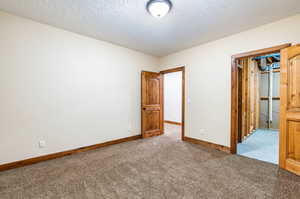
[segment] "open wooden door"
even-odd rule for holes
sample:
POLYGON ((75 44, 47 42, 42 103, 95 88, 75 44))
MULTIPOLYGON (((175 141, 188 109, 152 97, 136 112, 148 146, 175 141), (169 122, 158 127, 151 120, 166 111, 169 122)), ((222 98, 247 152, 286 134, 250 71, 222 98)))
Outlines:
POLYGON ((300 176, 300 45, 296 45, 282 50, 281 53, 281 90, 280 121, 280 167, 296 174, 300 176))
POLYGON ((142 127, 141 125, 142 131, 142 137, 145 138, 160 135, 163 133, 163 80, 163 76, 159 73, 143 71, 141 76, 142 90, 141 109, 142 127))

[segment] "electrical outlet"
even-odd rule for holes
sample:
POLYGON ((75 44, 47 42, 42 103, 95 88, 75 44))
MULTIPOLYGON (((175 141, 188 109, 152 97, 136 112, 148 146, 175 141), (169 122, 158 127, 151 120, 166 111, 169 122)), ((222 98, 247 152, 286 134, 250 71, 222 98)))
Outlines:
POLYGON ((39 141, 39 148, 45 148, 46 146, 46 142, 44 140, 40 140, 42 141, 39 141))

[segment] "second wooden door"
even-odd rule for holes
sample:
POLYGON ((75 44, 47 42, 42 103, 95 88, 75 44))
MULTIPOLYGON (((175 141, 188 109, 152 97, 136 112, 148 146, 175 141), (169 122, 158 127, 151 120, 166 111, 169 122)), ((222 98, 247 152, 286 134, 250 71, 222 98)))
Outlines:
POLYGON ((300 45, 296 45, 282 50, 281 55, 281 81, 280 85, 281 89, 280 118, 280 167, 284 169, 288 170, 300 176, 300 45))

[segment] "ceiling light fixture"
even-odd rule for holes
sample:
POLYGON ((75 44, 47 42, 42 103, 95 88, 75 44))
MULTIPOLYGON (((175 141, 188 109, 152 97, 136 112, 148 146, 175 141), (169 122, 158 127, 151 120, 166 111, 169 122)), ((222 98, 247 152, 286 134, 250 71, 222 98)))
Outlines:
POLYGON ((147 4, 147 9, 150 14, 155 17, 160 18, 164 17, 167 13, 168 14, 172 7, 172 4, 170 0, 150 0, 147 4))

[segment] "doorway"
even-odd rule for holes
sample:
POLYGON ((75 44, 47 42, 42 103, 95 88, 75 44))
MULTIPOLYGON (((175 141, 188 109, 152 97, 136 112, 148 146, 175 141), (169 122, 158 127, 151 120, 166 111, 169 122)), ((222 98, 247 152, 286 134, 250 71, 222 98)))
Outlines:
POLYGON ((181 70, 177 71, 173 69, 173 70, 166 71, 162 71, 163 77, 163 91, 164 101, 163 105, 164 121, 164 132, 166 135, 176 139, 181 139, 182 123, 182 98, 183 100, 182 91, 182 82, 183 80, 182 75, 183 71, 181 70))
POLYGON ((174 132, 173 135, 174 136, 182 140, 184 139, 185 119, 185 67, 178 67, 158 72, 154 72, 142 71, 141 76, 141 119, 141 123, 142 137, 145 138, 161 135, 165 133, 172 135, 170 132, 174 132))
POLYGON ((180 140, 184 140, 185 134, 185 67, 184 66, 169 69, 168 70, 164 70, 159 73, 163 75, 163 89, 164 95, 163 93, 164 98, 163 102, 164 122, 165 132, 178 132, 180 140), (173 106, 176 108, 176 113, 171 110, 173 106), (176 85, 172 85, 173 81, 176 85), (173 125, 173 131, 171 125, 173 125), (168 129, 169 126, 172 129, 168 129), (175 129, 179 129, 179 132, 175 129))
MULTIPOLYGON (((237 144, 242 141, 242 132, 241 134, 242 128, 249 129, 250 124, 244 122, 245 126, 243 128, 242 122, 244 118, 242 114, 246 114, 248 118, 250 116, 245 112, 245 108, 249 106, 248 105, 242 102, 242 97, 241 93, 247 96, 250 90, 245 90, 244 86, 239 86, 243 80, 242 79, 242 69, 241 64, 245 64, 242 62, 251 58, 262 56, 274 53, 280 53, 283 49, 291 47, 291 43, 285 44, 268 48, 252 51, 244 53, 238 54, 232 56, 231 73, 231 118, 231 153, 236 155, 237 151, 237 144), (243 112, 239 111, 244 108, 243 112)), ((250 131, 246 132, 246 136, 252 132, 250 131)), ((248 77, 245 81, 249 81, 248 75, 243 75, 248 77)), ((261 107, 257 106, 255 107, 258 109, 261 107)), ((255 119, 259 118, 258 114, 255 119)), ((245 71, 243 72, 247 73, 250 71, 245 71)), ((259 96, 259 92, 257 95, 259 96)), ((256 123, 257 125, 257 119, 256 123)))
POLYGON ((280 97, 280 53, 272 53, 261 56, 254 56, 245 58, 241 58, 236 60, 238 67, 238 105, 239 103, 238 114, 239 118, 238 125, 238 135, 237 154, 251 158, 276 164, 279 162, 279 119, 280 97))
MULTIPOLYGON (((231 73, 231 84, 232 82, 231 91, 231 153, 236 155, 239 133, 241 128, 240 121, 241 120, 239 110, 241 106, 239 92, 244 88, 238 89, 238 82, 241 78, 238 77, 240 60, 252 57, 267 56, 273 53, 280 53, 280 99, 279 97, 280 111, 278 120, 279 122, 279 167, 294 173, 300 176, 300 98, 300 44, 294 45, 289 43, 269 48, 239 54, 232 56, 231 73)), ((265 125, 269 128, 274 128, 272 117, 273 117, 270 111, 274 99, 278 96, 267 96, 268 104, 268 108, 265 112, 270 112, 267 116, 268 120, 265 125)), ((275 77, 268 75, 268 79, 275 77)), ((267 99, 259 99, 263 101, 267 99)), ((270 70, 265 72, 270 73, 270 70)), ((271 71, 272 74, 275 71, 271 71)))
MULTIPOLYGON (((240 128, 240 119, 239 109, 241 105, 239 102, 239 90, 238 85, 239 77, 238 73, 239 71, 238 67, 240 59, 262 56, 274 53, 280 53, 280 98, 279 129, 279 167, 294 173, 300 176, 300 100, 300 48, 300 44, 292 45, 290 43, 254 51, 233 55, 231 65, 231 154, 237 154, 237 146, 240 128)), ((270 119, 267 124, 270 128, 270 119)), ((269 100, 271 100, 269 95, 269 100)))

